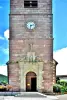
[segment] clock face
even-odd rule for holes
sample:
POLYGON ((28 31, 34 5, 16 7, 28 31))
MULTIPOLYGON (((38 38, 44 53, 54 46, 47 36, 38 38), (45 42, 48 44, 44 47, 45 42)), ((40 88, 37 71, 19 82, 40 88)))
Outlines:
POLYGON ((33 22, 28 22, 27 24, 27 28, 32 30, 33 29, 35 28, 35 23, 33 22))

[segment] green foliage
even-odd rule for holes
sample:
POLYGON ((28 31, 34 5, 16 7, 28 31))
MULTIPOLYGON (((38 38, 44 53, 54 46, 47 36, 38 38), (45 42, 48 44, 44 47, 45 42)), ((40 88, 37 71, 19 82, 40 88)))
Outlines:
POLYGON ((4 81, 8 82, 8 77, 4 75, 0 74, 0 83, 4 81))
POLYGON ((63 85, 61 88, 61 92, 63 95, 65 91, 65 87, 63 85))
POLYGON ((5 85, 9 84, 6 82, 8 81, 2 81, 1 83, 5 85))
POLYGON ((53 87, 53 92, 58 92, 56 93, 61 92, 61 85, 57 84, 56 83, 53 87))
POLYGON ((63 94, 65 91, 65 87, 61 85, 57 84, 56 83, 53 87, 53 92, 59 93, 57 92, 59 92, 63 94))
POLYGON ((57 93, 60 92, 62 94, 64 94, 64 92, 67 92, 67 81, 57 79, 57 83, 55 85, 54 83, 53 90, 53 91, 57 93))
POLYGON ((65 87, 65 92, 67 92, 67 87, 65 87))
POLYGON ((67 81, 61 80, 60 81, 60 85, 65 86, 63 87, 67 87, 67 81))
POLYGON ((59 84, 65 87, 67 86, 67 81, 61 80, 59 80, 58 79, 57 84, 59 84))
POLYGON ((56 83, 61 80, 60 79, 59 77, 56 77, 56 83))
POLYGON ((60 80, 57 80, 57 84, 60 84, 60 80))

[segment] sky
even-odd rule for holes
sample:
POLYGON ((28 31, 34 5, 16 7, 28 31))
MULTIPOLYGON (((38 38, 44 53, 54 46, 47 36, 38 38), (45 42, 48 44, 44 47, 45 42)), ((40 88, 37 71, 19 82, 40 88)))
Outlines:
MULTIPOLYGON (((53 38, 54 36, 53 45, 53 57, 58 63, 57 67, 56 72, 57 75, 66 74, 67 74, 67 60, 66 62, 67 58, 67 0, 54 0, 52 1, 53 17, 53 38), (65 71, 64 69, 65 66, 65 71)), ((0 0, 0 74, 8 75, 7 74, 7 69, 6 62, 10 61, 9 60, 9 43, 8 39, 9 35, 9 21, 10 5, 10 1, 8 0, 0 0)))
POLYGON ((67 0, 53 0, 53 28, 54 42, 54 51, 64 48, 66 48, 67 46, 67 0))
POLYGON ((54 39, 53 48, 54 53, 53 51, 53 57, 58 63, 57 67, 56 68, 56 75, 67 75, 67 0, 53 0, 53 35, 54 39))

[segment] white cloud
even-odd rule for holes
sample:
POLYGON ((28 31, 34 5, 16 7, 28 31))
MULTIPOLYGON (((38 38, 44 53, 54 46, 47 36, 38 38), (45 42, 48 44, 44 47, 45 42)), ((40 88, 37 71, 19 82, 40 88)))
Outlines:
POLYGON ((7 65, 4 65, 0 66, 0 74, 2 74, 7 76, 7 65))
POLYGON ((4 33, 4 37, 8 40, 9 36, 9 30, 7 29, 4 33))
POLYGON ((61 49, 53 53, 53 57, 58 63, 57 67, 56 68, 56 75, 67 75, 67 47, 62 49, 61 49))
POLYGON ((9 30, 7 29, 4 33, 4 37, 0 36, 0 40, 4 40, 4 39, 8 40, 9 36, 9 30))

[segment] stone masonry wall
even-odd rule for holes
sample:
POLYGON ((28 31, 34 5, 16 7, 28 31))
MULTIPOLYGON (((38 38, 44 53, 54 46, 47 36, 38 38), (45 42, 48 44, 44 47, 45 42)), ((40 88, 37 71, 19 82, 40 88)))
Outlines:
POLYGON ((13 86, 11 87, 13 87, 11 91, 20 91, 20 86, 19 73, 20 67, 19 69, 18 63, 10 63, 8 64, 9 70, 8 72, 9 84, 13 86))
MULTIPOLYGON (((10 30, 9 47, 9 62, 15 61, 14 62, 18 61, 24 57, 27 53, 28 52, 30 51, 35 52, 35 53, 39 60, 41 60, 45 62, 45 61, 49 63, 46 64, 44 65, 43 82, 44 91, 51 91, 52 93, 53 76, 53 68, 51 64, 49 62, 52 61, 53 63, 53 41, 52 32, 53 34, 52 29, 52 0, 38 0, 38 8, 24 8, 24 0, 10 0, 10 11, 9 22, 10 20, 9 25, 10 30), (35 22, 35 26, 36 26, 34 30, 31 31, 27 29, 26 25, 28 21, 33 21, 35 22)), ((14 90, 18 90, 19 92, 20 86, 19 82, 20 84, 19 73, 20 67, 17 62, 17 65, 16 63, 12 64, 9 63, 9 83, 10 83, 14 86, 14 90)))
POLYGON ((44 60, 49 61, 51 60, 52 62, 53 56, 53 52, 52 41, 54 40, 50 39, 44 39, 46 40, 40 39, 35 40, 37 39, 31 39, 31 41, 26 39, 24 40, 10 40, 10 61, 17 61, 24 57, 27 53, 28 51, 29 53, 29 48, 30 50, 29 45, 29 44, 33 44, 32 47, 32 51, 35 52, 36 56, 37 56, 41 59, 40 60, 46 61, 44 60))
POLYGON ((30 8, 32 9, 28 8, 24 8, 24 0, 10 0, 10 9, 11 7, 10 12, 12 14, 38 14, 38 13, 42 14, 46 13, 44 14, 51 14, 52 12, 52 0, 38 0, 38 7, 36 8, 30 8))
POLYGON ((43 38, 43 39, 47 38, 51 38, 52 36, 52 15, 48 14, 50 15, 46 14, 42 15, 44 14, 41 15, 37 14, 29 15, 30 14, 26 15, 28 14, 23 15, 17 14, 19 15, 14 14, 16 15, 12 15, 11 13, 10 18, 10 38, 13 38, 11 39, 16 38, 14 39, 19 38, 20 39, 25 38, 23 39, 28 38, 34 38, 35 39, 40 38, 38 39, 43 38), (27 22, 30 22, 28 21, 33 21, 35 24, 35 28, 36 29, 32 30, 27 29, 27 25, 26 27, 27 22))

